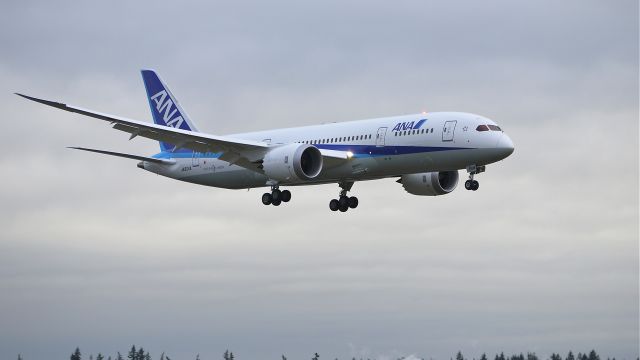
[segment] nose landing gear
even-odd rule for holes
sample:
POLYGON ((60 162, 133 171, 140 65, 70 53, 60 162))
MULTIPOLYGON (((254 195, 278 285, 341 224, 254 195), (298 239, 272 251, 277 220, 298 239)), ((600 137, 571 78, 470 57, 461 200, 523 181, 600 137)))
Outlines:
POLYGON ((465 181, 465 189, 475 191, 479 189, 479 182, 475 180, 474 179, 474 175, 481 173, 485 171, 485 166, 483 165, 481 166, 471 165, 466 168, 468 173, 469 173, 469 179, 465 181))
POLYGON ((341 189, 338 199, 332 199, 329 204, 330 210, 335 211, 346 212, 349 208, 354 209, 358 206, 359 202, 358 198, 354 196, 350 197, 347 196, 347 192, 350 190, 354 183, 352 182, 340 182, 339 185, 341 189))

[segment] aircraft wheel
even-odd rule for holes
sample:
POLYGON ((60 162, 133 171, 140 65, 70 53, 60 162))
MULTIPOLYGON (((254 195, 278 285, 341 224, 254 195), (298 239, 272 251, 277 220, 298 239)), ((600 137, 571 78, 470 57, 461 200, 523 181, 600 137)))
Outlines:
POLYGON ((466 190, 471 190, 472 188, 472 180, 466 180, 464 185, 466 190))
POLYGON ((359 201, 357 197, 353 196, 354 197, 350 197, 348 202, 348 206, 353 209, 357 208, 359 201))
POLYGON ((338 210, 340 206, 338 200, 334 199, 332 199, 329 204, 330 210, 332 211, 336 211, 338 210))
POLYGON ((281 204, 281 200, 279 199, 275 199, 272 201, 272 205, 277 206, 279 206, 281 204))
POLYGON ((339 211, 341 212, 345 212, 349 209, 349 205, 347 204, 341 204, 339 207, 339 211))
POLYGON ((274 189, 271 194, 273 200, 271 201, 274 202, 277 200, 282 200, 282 193, 280 190, 276 189, 274 189))
POLYGON ((291 198, 291 192, 288 190, 285 190, 281 191, 281 198, 282 202, 289 202, 291 198))
POLYGON ((272 197, 270 193, 264 193, 262 196, 262 203, 265 205, 270 205, 272 202, 272 197))
POLYGON ((349 207, 349 198, 346 196, 340 196, 339 200, 338 201, 341 208, 344 207, 349 207))
POLYGON ((473 180, 472 183, 471 189, 474 191, 478 190, 479 188, 479 182, 475 180, 473 180))

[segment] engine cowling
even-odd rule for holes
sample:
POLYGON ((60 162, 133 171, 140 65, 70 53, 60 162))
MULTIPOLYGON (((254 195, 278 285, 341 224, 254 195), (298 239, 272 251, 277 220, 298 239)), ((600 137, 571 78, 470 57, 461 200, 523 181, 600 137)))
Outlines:
POLYGON ((400 181, 407 192, 414 195, 431 196, 443 195, 451 192, 456 188, 459 178, 458 171, 446 171, 442 172, 433 172, 402 175, 400 181))
POLYGON ((262 165, 266 175, 272 179, 281 181, 304 180, 309 180, 318 176, 322 169, 323 163, 323 159, 319 149, 311 145, 305 144, 295 143, 274 148, 265 155, 262 165))

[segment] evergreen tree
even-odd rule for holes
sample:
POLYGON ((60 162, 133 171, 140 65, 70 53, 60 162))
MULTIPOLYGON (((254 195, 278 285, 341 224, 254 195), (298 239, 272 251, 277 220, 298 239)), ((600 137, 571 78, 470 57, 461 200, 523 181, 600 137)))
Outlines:
POLYGON ((145 356, 145 353, 143 348, 141 346, 138 351, 136 360, 144 360, 145 356))
POLYGON ((488 360, 486 355, 484 352, 481 356, 480 360, 488 360))
POLYGON ((164 351, 161 355, 160 360, 165 360, 165 354, 164 351))
POLYGON ((600 358, 595 351, 596 350, 591 350, 591 351, 588 356, 588 360, 600 360, 600 358))
POLYGON ((465 359, 460 351, 458 351, 456 355, 456 360, 465 360, 465 359))
POLYGON ((319 360, 319 353, 318 355, 317 351, 312 359, 313 360, 319 360))
POLYGON ((117 356, 116 360, 124 360, 120 352, 117 352, 117 356))
POLYGON ((288 359, 284 356, 286 355, 282 355, 282 360, 286 360, 288 359))
POLYGON ((228 349, 224 352, 223 357, 224 360, 229 360, 229 353, 228 349))
POLYGON ((18 353, 18 360, 23 360, 20 353, 19 355, 18 353))
POLYGON ((104 356, 100 353, 99 352, 96 358, 96 360, 104 360, 104 356))
POLYGON ((70 357, 70 360, 81 360, 81 353, 78 346, 74 352, 70 357))
MULTIPOLYGON (((495 359, 496 360, 506 360, 505 357, 504 353, 502 352, 498 355, 497 353, 495 359)), ((573 360, 575 360, 574 358, 573 360)))
POLYGON ((575 358, 572 352, 570 350, 566 358, 566 360, 575 360, 575 358))
POLYGON ((552 352, 550 359, 551 360, 562 360, 562 358, 559 354, 553 353, 552 352))
POLYGON ((149 352, 146 352, 144 358, 144 360, 151 360, 151 356, 150 356, 149 352))
POLYGON ((138 360, 137 353, 135 346, 136 345, 132 345, 132 347, 128 354, 127 358, 130 360, 138 360))
POLYGON ((200 360, 200 358, 199 353, 198 355, 197 353, 196 360, 200 360))
POLYGON ((539 360, 536 354, 534 353, 527 353, 527 360, 539 360))
POLYGON ((233 352, 230 352, 229 355, 229 360, 234 360, 234 356, 233 352))

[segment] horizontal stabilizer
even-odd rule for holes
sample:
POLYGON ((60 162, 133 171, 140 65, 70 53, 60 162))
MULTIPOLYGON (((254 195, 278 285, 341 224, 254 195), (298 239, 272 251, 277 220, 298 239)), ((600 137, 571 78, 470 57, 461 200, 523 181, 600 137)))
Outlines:
POLYGON ((165 159, 160 159, 149 157, 134 155, 115 152, 110 151, 93 149, 80 147, 68 147, 68 148, 98 153, 108 155, 120 157, 137 160, 150 162, 160 164, 164 164, 169 165, 177 163, 175 160, 165 159))

